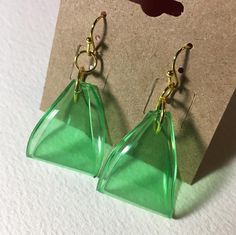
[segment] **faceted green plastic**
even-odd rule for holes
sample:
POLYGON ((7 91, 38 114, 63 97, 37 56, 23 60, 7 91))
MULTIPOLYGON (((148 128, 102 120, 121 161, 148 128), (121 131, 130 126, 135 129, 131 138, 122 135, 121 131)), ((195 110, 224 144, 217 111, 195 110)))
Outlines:
POLYGON ((82 82, 80 84, 80 91, 78 101, 75 103, 74 96, 75 81, 73 79, 66 88, 44 115, 34 129, 30 137, 27 148, 27 156, 29 157, 47 161, 85 172, 91 175, 96 175, 100 167, 104 157, 104 147, 107 134, 106 129, 105 117, 101 101, 96 87, 90 84, 82 82))
POLYGON ((145 117, 142 122, 123 138, 119 144, 114 148, 104 166, 98 183, 97 190, 103 193, 107 194, 161 214, 168 217, 172 217, 174 209, 176 178, 177 169, 176 152, 175 140, 171 114, 172 113, 166 112, 164 118, 160 131, 156 131, 156 120, 159 120, 160 111, 150 111, 145 117))

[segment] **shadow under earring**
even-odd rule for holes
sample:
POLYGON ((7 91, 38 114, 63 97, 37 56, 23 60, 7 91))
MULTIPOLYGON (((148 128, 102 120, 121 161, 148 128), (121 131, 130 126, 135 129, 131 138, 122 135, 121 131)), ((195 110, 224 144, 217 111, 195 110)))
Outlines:
POLYGON ((51 162, 85 172, 93 176, 97 175, 102 163, 104 156, 107 134, 105 117, 102 102, 97 87, 85 81, 86 76, 96 68, 97 64, 97 53, 94 42, 93 31, 96 24, 101 18, 105 20, 106 14, 103 12, 95 21, 92 26, 90 36, 86 39, 87 45, 86 50, 78 51, 75 57, 73 66, 78 70, 78 75, 77 80, 72 80, 58 98, 54 102, 35 127, 30 137, 27 148, 27 156, 29 157, 51 162), (83 54, 87 54, 93 63, 87 70, 79 66, 79 57, 83 54))
POLYGON ((175 137, 171 113, 166 111, 165 106, 168 98, 170 98, 178 88, 179 84, 175 67, 177 57, 181 51, 192 48, 192 44, 189 43, 181 48, 176 54, 174 58, 172 70, 167 73, 168 80, 168 84, 159 98, 157 106, 154 111, 149 111, 142 121, 121 140, 113 150, 102 168, 97 188, 98 191, 126 201, 144 208, 161 214, 168 217, 172 217, 174 209, 176 184, 177 168, 175 137))

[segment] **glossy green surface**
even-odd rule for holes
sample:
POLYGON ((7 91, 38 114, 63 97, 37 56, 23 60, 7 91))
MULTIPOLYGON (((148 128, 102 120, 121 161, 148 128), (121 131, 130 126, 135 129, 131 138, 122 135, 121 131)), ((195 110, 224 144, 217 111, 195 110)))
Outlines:
POLYGON ((176 152, 174 132, 172 122, 171 114, 168 111, 165 115, 164 121, 159 132, 154 131, 156 117, 157 119, 159 115, 159 112, 155 111, 148 113, 140 124, 124 137, 118 145, 114 149, 108 159, 104 167, 99 180, 97 190, 115 197, 129 202, 139 206, 162 214, 168 217, 172 217, 174 208, 176 176, 177 170, 176 152))
POLYGON ((70 83, 49 109, 44 115, 34 129, 30 137, 27 148, 27 156, 33 158, 48 161, 78 170, 80 170, 92 175, 96 175, 101 165, 104 155, 104 147, 106 136, 106 124, 102 104, 96 87, 90 84, 81 82, 80 88, 81 90, 79 98, 77 102, 74 101, 74 94, 75 82, 73 79, 70 83))

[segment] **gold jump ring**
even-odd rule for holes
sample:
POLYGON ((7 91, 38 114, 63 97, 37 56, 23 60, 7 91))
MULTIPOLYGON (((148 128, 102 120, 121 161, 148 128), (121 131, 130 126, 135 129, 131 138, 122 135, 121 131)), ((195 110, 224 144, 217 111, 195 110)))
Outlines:
MULTIPOLYGON (((92 52, 89 53, 91 54, 87 56, 94 58, 93 59, 93 63, 92 68, 91 66, 88 70, 84 70, 84 73, 89 73, 93 71, 93 69, 94 71, 97 65, 97 59, 96 55, 92 52)), ((79 65, 78 60, 78 59, 81 54, 86 54, 84 53, 88 54, 86 50, 83 50, 81 51, 77 54, 75 58, 74 63, 77 69, 80 71, 81 66, 79 65)))

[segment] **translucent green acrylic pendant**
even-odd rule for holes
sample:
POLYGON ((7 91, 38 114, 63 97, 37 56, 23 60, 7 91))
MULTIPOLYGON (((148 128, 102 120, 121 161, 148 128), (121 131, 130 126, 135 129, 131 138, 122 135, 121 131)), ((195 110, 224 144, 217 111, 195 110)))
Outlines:
POLYGON ((159 131, 156 131, 156 119, 159 120, 160 111, 150 111, 145 117, 141 123, 123 138, 119 144, 115 147, 108 159, 104 167, 99 180, 97 190, 139 206, 162 214, 168 217, 172 217, 174 208, 176 176, 177 171, 176 150, 174 133, 171 115, 172 114, 166 111, 163 122, 159 131))
POLYGON ((34 129, 30 137, 27 148, 27 156, 30 157, 51 162, 85 172, 92 175, 96 175, 100 167, 104 157, 104 149, 106 137, 106 126, 104 113, 101 101, 97 89, 93 85, 83 82, 80 83, 80 91, 78 100, 76 102, 74 98, 75 81, 73 79, 66 88, 44 115, 34 129))

